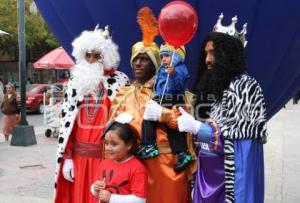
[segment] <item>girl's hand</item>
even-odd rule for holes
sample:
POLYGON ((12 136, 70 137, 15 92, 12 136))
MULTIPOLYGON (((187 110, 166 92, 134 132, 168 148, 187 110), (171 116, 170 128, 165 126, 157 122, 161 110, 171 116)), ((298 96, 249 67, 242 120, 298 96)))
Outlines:
POLYGON ((110 199, 111 195, 111 193, 109 191, 105 190, 101 190, 99 194, 99 198, 100 200, 108 203, 110 199))
POLYGON ((98 193, 103 190, 105 189, 105 181, 101 180, 97 180, 94 184, 94 190, 98 193))

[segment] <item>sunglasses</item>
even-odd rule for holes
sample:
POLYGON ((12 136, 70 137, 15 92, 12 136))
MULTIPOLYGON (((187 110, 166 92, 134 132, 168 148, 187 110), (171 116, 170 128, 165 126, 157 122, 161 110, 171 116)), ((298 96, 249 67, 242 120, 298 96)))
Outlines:
POLYGON ((102 59, 102 55, 99 53, 95 53, 87 52, 85 55, 85 57, 89 59, 89 58, 93 58, 98 60, 101 59, 102 59))

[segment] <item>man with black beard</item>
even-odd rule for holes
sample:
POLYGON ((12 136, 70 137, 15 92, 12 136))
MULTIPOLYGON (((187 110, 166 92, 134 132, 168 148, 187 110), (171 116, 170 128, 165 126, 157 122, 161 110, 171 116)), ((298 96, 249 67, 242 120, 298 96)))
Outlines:
POLYGON ((201 54, 199 67, 194 90, 196 94, 195 117, 180 109, 182 115, 178 118, 178 126, 180 131, 191 133, 198 142, 198 169, 195 181, 195 186, 193 196, 193 203, 206 202, 263 202, 264 198, 264 174, 263 143, 265 143, 267 134, 266 129, 265 104, 262 91, 257 81, 246 73, 246 67, 243 44, 240 40, 227 34, 214 32, 209 34, 205 37, 201 50, 201 54))
POLYGON ((243 47, 237 46, 234 47, 231 40, 223 37, 215 33, 212 33, 207 35, 203 42, 201 50, 205 50, 201 53, 199 67, 197 71, 194 87, 194 90, 197 96, 197 100, 196 103, 200 105, 198 116, 203 118, 207 118, 210 110, 210 105, 215 101, 220 101, 223 95, 223 91, 228 88, 230 83, 233 79, 233 78, 246 72, 246 65, 244 55, 243 47), (214 47, 213 42, 217 43, 219 45, 214 47), (225 52, 227 53, 225 57, 225 52), (236 51, 234 52, 234 48, 236 51))
POLYGON ((76 64, 71 71, 71 78, 68 83, 67 88, 65 93, 60 125, 58 144, 56 172, 55 173, 55 183, 56 193, 54 202, 60 203, 64 202, 69 203, 87 203, 98 202, 97 198, 92 195, 90 191, 90 187, 95 180, 99 165, 103 157, 102 153, 103 149, 103 142, 101 138, 106 126, 111 102, 119 89, 129 82, 127 76, 123 73, 116 70, 120 59, 117 46, 111 39, 107 28, 103 31, 97 28, 93 31, 85 31, 77 38, 72 42, 73 50, 72 54, 76 60, 76 64))

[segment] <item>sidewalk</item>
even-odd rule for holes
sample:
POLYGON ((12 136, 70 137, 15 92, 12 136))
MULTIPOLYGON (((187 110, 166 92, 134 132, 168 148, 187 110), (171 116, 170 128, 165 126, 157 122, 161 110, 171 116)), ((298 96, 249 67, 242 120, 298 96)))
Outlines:
MULTIPOLYGON (((5 142, 2 134, 0 134, 0 203, 48 203, 53 202, 53 191, 54 173, 57 142, 57 138, 46 138, 44 135, 45 127, 36 125, 35 130, 38 145, 23 147, 14 147, 5 142)), ((268 126, 269 137, 268 142, 265 146, 265 202, 270 203, 295 203, 300 201, 300 146, 297 145, 300 143, 300 105, 292 105, 290 101, 286 106, 269 121, 268 126)))
POLYGON ((22 147, 11 146, 6 142, 4 140, 4 136, 0 134, 0 203, 48 203, 52 202, 53 196, 54 173, 57 142, 57 138, 47 138, 43 135, 46 128, 42 126, 37 126, 35 129, 37 144, 32 146, 22 147))
POLYGON ((268 124, 269 139, 265 147, 265 202, 270 203, 298 203, 300 199, 300 145, 299 147, 300 139, 300 104, 294 106, 291 101, 286 106, 272 118, 268 124))

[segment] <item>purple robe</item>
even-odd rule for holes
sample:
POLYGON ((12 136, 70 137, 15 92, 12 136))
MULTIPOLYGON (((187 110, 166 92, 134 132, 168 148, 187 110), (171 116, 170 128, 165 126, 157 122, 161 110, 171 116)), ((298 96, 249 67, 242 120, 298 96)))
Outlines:
POLYGON ((224 164, 223 141, 220 135, 220 129, 216 127, 212 127, 206 124, 202 124, 197 139, 199 141, 198 164, 198 168, 196 176, 193 197, 193 202, 196 203, 206 202, 213 203, 211 202, 218 203, 225 202, 225 185, 224 164))
MULTIPOLYGON (((197 136, 197 140, 201 141, 199 145, 198 160, 198 169, 195 180, 195 184, 193 196, 193 203, 221 203, 225 202, 225 185, 223 141, 222 135, 218 127, 205 124, 202 124, 197 136)), ((260 203, 264 201, 264 170, 263 149, 263 145, 260 140, 255 140, 248 139, 244 140, 234 140, 235 156, 235 174, 234 191, 235 189, 234 197, 236 203, 260 203)))

